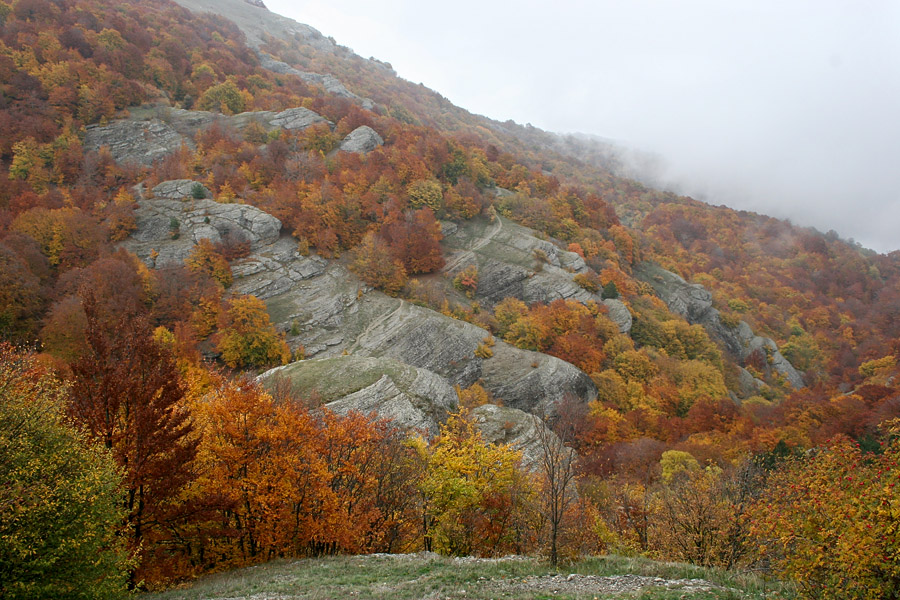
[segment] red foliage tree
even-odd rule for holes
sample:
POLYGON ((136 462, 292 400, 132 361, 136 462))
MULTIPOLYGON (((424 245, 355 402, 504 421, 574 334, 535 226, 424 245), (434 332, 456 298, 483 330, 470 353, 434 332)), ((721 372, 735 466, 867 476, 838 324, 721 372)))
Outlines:
MULTIPOLYGON (((132 546, 148 556, 166 535, 166 530, 180 519, 182 509, 171 503, 194 476, 190 467, 197 450, 197 442, 191 436, 192 428, 189 415, 181 404, 184 393, 175 363, 171 356, 152 339, 150 327, 145 317, 127 318, 118 323, 113 337, 98 321, 96 302, 89 293, 83 303, 86 317, 87 354, 71 366, 73 378, 69 411, 76 423, 110 449, 125 475, 124 504, 128 510, 127 525, 132 546)), ((135 573, 131 573, 132 584, 136 581, 135 573)))

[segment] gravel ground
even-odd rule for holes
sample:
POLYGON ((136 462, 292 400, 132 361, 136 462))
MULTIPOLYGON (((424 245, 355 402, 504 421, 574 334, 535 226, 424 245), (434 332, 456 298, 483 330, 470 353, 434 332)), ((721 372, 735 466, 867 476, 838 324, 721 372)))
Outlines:
POLYGON ((638 591, 644 588, 657 587, 688 592, 704 592, 717 589, 722 591, 722 587, 702 579, 677 579, 673 580, 660 578, 634 575, 601 576, 570 574, 564 575, 530 576, 520 580, 485 581, 486 586, 492 586, 498 589, 556 593, 615 594, 638 591))

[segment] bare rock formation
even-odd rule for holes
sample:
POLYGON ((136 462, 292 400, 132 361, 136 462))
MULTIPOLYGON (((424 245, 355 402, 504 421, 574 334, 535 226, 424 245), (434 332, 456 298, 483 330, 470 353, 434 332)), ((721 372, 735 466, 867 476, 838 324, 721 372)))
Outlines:
POLYGON ((117 121, 104 126, 91 125, 86 128, 84 146, 86 151, 99 151, 102 146, 108 148, 114 160, 122 164, 132 163, 143 166, 149 166, 185 145, 193 148, 193 141, 159 119, 152 119, 148 121, 137 121, 127 120, 117 121))
POLYGON ((333 358, 300 361, 262 373, 259 378, 266 386, 276 386, 281 379, 289 385, 293 393, 306 400, 316 400, 323 406, 339 414, 355 411, 364 414, 374 413, 380 418, 390 419, 398 426, 420 431, 428 435, 437 435, 439 424, 445 421, 448 414, 457 409, 458 401, 455 391, 443 378, 428 370, 414 367, 391 359, 354 356, 341 356, 333 358))
POLYGON ((365 154, 384 144, 384 141, 378 133, 370 127, 364 125, 355 129, 348 134, 340 144, 340 151, 365 154))
POLYGON ((683 278, 652 263, 643 263, 635 269, 635 275, 652 286, 661 299, 665 302, 671 311, 682 316, 691 324, 701 324, 715 341, 719 342, 726 351, 735 359, 742 362, 755 352, 761 352, 767 357, 767 363, 791 385, 796 389, 805 387, 802 376, 780 352, 775 342, 769 338, 757 336, 746 322, 740 321, 736 327, 729 327, 721 321, 719 311, 712 306, 712 294, 703 286, 686 282, 683 278))
POLYGON ((208 239, 214 243, 229 239, 249 243, 252 250, 274 243, 279 237, 281 221, 255 207, 241 204, 222 204, 207 198, 212 194, 201 183, 188 180, 174 180, 161 183, 148 195, 140 199, 135 214, 137 230, 123 245, 143 260, 157 267, 179 265, 189 255, 194 245, 202 239, 208 239))

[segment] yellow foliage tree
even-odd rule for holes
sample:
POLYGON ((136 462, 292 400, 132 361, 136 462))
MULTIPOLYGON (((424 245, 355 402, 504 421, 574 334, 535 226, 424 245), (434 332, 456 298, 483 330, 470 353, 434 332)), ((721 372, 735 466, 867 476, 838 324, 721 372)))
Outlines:
POLYGON ((431 179, 427 180, 421 180, 412 182, 407 188, 407 194, 410 206, 414 208, 428 207, 437 212, 442 208, 443 198, 443 192, 441 184, 436 180, 431 179))
POLYGON ((425 500, 425 549, 452 555, 495 555, 510 552, 521 552, 529 542, 530 521, 533 517, 535 490, 519 467, 520 453, 505 445, 495 445, 485 442, 464 408, 460 413, 451 415, 430 447, 421 449, 427 464, 421 487, 425 500))
POLYGON ((290 352, 283 335, 276 331, 270 320, 265 304, 255 296, 245 295, 230 300, 220 316, 220 331, 217 346, 225 363, 232 368, 254 368, 285 364, 290 360, 290 352))

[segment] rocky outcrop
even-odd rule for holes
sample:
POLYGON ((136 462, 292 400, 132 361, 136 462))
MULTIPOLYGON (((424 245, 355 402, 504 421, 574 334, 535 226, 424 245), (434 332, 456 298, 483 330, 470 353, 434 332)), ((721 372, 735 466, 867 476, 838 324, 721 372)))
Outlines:
POLYGON ((272 387, 284 381, 290 385, 292 392, 301 398, 315 401, 340 415, 353 411, 365 414, 375 413, 378 417, 390 419, 398 426, 421 431, 429 435, 437 435, 439 424, 445 421, 448 414, 457 409, 458 401, 455 391, 443 378, 427 370, 413 367, 391 359, 354 356, 342 356, 328 359, 300 361, 268 371, 258 377, 263 384, 272 387))
POLYGON ((516 297, 527 303, 546 302, 561 298, 569 298, 582 301, 594 300, 599 301, 599 297, 585 290, 573 282, 573 275, 587 270, 582 258, 577 254, 561 250, 549 241, 537 238, 532 231, 497 215, 478 217, 447 229, 443 244, 447 257, 444 272, 451 276, 471 265, 476 265, 479 273, 477 296, 479 301, 492 305, 507 297, 516 297))
POLYGON ((610 318, 623 334, 630 331, 632 323, 631 313, 621 301, 610 299, 602 300, 600 295, 592 293, 576 284, 573 279, 575 275, 589 270, 580 255, 561 249, 549 241, 538 238, 533 231, 494 214, 490 217, 479 217, 460 224, 442 222, 443 246, 448 259, 443 270, 450 278, 472 264, 478 268, 478 285, 475 298, 483 305, 491 306, 508 297, 515 297, 528 304, 539 302, 547 303, 559 299, 569 299, 585 303, 592 301, 605 304, 610 318))
POLYGON ((333 95, 354 100, 367 110, 374 110, 376 104, 370 99, 361 97, 351 92, 335 77, 329 74, 321 74, 301 71, 281 61, 275 59, 263 52, 258 52, 261 64, 265 68, 276 73, 296 76, 306 82, 323 87, 325 91, 333 95))
MULTIPOLYGON (((589 376, 568 363, 551 356, 525 351, 498 341, 493 348, 493 356, 486 359, 474 354, 491 334, 483 328, 398 299, 391 298, 364 285, 339 261, 327 261, 314 255, 301 256, 293 239, 279 236, 280 221, 253 207, 240 204, 221 204, 205 198, 196 200, 193 195, 209 195, 208 190, 187 179, 162 183, 140 199, 136 210, 137 232, 123 244, 152 266, 163 267, 183 261, 200 238, 218 241, 229 236, 240 236, 251 244, 252 254, 231 264, 235 280, 229 291, 236 294, 253 294, 265 301, 272 320, 286 335, 293 350, 302 346, 308 358, 335 358, 343 355, 392 361, 436 374, 449 386, 468 387, 479 380, 487 390, 510 407, 553 414, 555 403, 571 396, 585 403, 596 397, 596 388, 589 376)), ((390 386, 402 388, 394 379, 382 382, 366 396, 399 398, 390 386)))
POLYGON ((190 253, 194 245, 202 239, 208 239, 214 243, 230 240, 249 243, 252 250, 274 243, 278 239, 282 223, 278 219, 252 206, 240 204, 222 204, 207 198, 212 194, 201 183, 188 180, 174 180, 161 183, 148 194, 140 199, 134 214, 138 229, 123 245, 143 260, 158 268, 180 264, 190 253), (202 193, 205 198, 194 198, 202 193))
POLYGON ((378 133, 370 127, 366 126, 360 126, 349 133, 340 144, 340 151, 365 154, 384 144, 384 141, 378 133))
POLYGON ((319 123, 333 124, 313 111, 303 107, 297 107, 278 112, 266 111, 257 111, 245 112, 229 116, 218 113, 170 108, 163 108, 159 113, 173 129, 186 136, 194 136, 199 131, 215 123, 241 130, 253 123, 259 124, 268 130, 274 129, 301 130, 319 123))
POLYGON ((315 255, 303 256, 297 250, 296 240, 284 236, 271 245, 261 248, 245 259, 235 262, 232 266, 232 271, 237 280, 235 291, 244 294, 250 294, 264 300, 287 293, 307 280, 321 275, 326 271, 327 261, 315 255))
POLYGON ((712 294, 701 285, 688 283, 683 278, 652 263, 641 263, 635 270, 635 275, 650 284, 672 312, 681 315, 691 324, 701 324, 715 341, 719 343, 735 360, 742 362, 755 352, 762 352, 768 364, 792 386, 796 389, 804 388, 803 378, 780 352, 775 342, 769 338, 757 336, 746 322, 740 321, 736 327, 729 327, 721 321, 719 311, 712 306, 712 294))
POLYGON ((501 398, 506 405, 529 410, 540 408, 552 414, 554 404, 569 395, 586 402, 596 397, 596 389, 591 379, 577 368, 554 357, 522 350, 501 342, 495 343, 493 357, 486 359, 475 356, 475 350, 491 335, 486 330, 469 323, 453 319, 426 308, 386 296, 365 286, 339 262, 300 256, 293 241, 285 238, 231 265, 236 280, 231 289, 236 293, 251 293, 265 300, 273 321, 288 334, 288 343, 295 348, 302 346, 307 357, 335 357, 344 354, 391 359, 436 373, 452 384, 466 387, 479 380, 497 398, 501 398))
POLYGON ((198 132, 215 123, 241 130, 254 122, 267 130, 278 129, 301 130, 319 123, 333 124, 311 110, 301 107, 287 109, 281 112, 263 111, 246 112, 231 116, 205 111, 195 111, 165 107, 133 109, 133 117, 104 126, 92 125, 86 129, 84 146, 86 150, 97 151, 102 147, 107 147, 115 161, 121 164, 133 163, 148 166, 177 150, 183 145, 193 149, 195 145, 193 139, 198 132))
MULTIPOLYGON (((546 448, 556 448, 560 440, 537 416, 509 407, 502 407, 492 404, 485 404, 472 410, 471 415, 483 439, 489 443, 509 445, 522 453, 522 466, 533 471, 540 470, 545 451, 545 444, 541 441, 546 439, 546 448)), ((567 449, 565 451, 574 455, 574 451, 567 449)))
POLYGON ((116 163, 126 164, 131 163, 143 166, 149 166, 185 145, 193 149, 193 141, 181 134, 165 122, 155 118, 147 121, 133 121, 129 120, 117 121, 104 126, 91 125, 86 128, 84 146, 86 151, 98 151, 103 147, 107 147, 116 163))
POLYGON ((542 353, 523 350, 498 341, 493 348, 493 356, 482 363, 482 379, 485 387, 496 398, 502 400, 504 405, 533 413, 551 416, 555 414, 557 404, 570 398, 586 401, 596 398, 596 387, 590 377, 582 371, 569 363, 542 353))
POLYGON ((318 123, 331 123, 313 111, 302 107, 296 107, 279 112, 263 111, 257 111, 241 113, 228 117, 222 117, 223 122, 240 130, 254 122, 260 124, 267 130, 279 128, 289 130, 302 130, 318 123))
POLYGON ((308 257, 297 260, 283 241, 234 264, 235 283, 232 288, 236 293, 256 293, 265 299, 273 320, 288 333, 288 343, 295 347, 302 346, 309 357, 334 357, 346 352, 354 356, 388 358, 436 373, 452 384, 466 387, 479 380, 497 398, 501 398, 507 405, 528 410, 541 407, 551 414, 553 405, 569 395, 585 402, 596 397, 596 389, 591 379, 577 368, 554 357, 518 349, 501 342, 495 343, 493 357, 486 359, 475 356, 475 351, 490 334, 482 328, 368 289, 339 263, 308 257), (244 270, 247 264, 260 265, 262 261, 272 261, 264 270, 254 265, 252 273, 244 270), (284 249, 279 255, 275 248, 284 249))
POLYGON ((147 198, 158 200, 170 200, 185 201, 191 199, 196 195, 198 199, 211 198, 212 196, 208 188, 202 183, 187 179, 171 180, 159 183, 147 196, 147 198))
POLYGON ((373 110, 376 106, 372 100, 360 97, 349 91, 335 76, 301 71, 275 59, 260 48, 270 36, 281 39, 292 45, 299 43, 312 47, 317 53, 332 54, 349 51, 338 46, 332 38, 325 36, 315 28, 247 4, 248 0, 175 0, 178 4, 193 11, 215 13, 223 16, 235 23, 246 36, 247 45, 255 49, 262 66, 277 73, 296 76, 309 83, 322 86, 328 93, 353 100, 360 103, 364 109, 373 110))
POLYGON ((249 3, 245 0, 176 0, 177 4, 196 12, 209 12, 223 16, 236 24, 246 36, 247 44, 254 48, 261 46, 269 35, 291 43, 301 42, 322 53, 333 54, 339 49, 333 39, 325 36, 313 27, 303 24, 269 11, 260 10, 255 0, 249 3))

